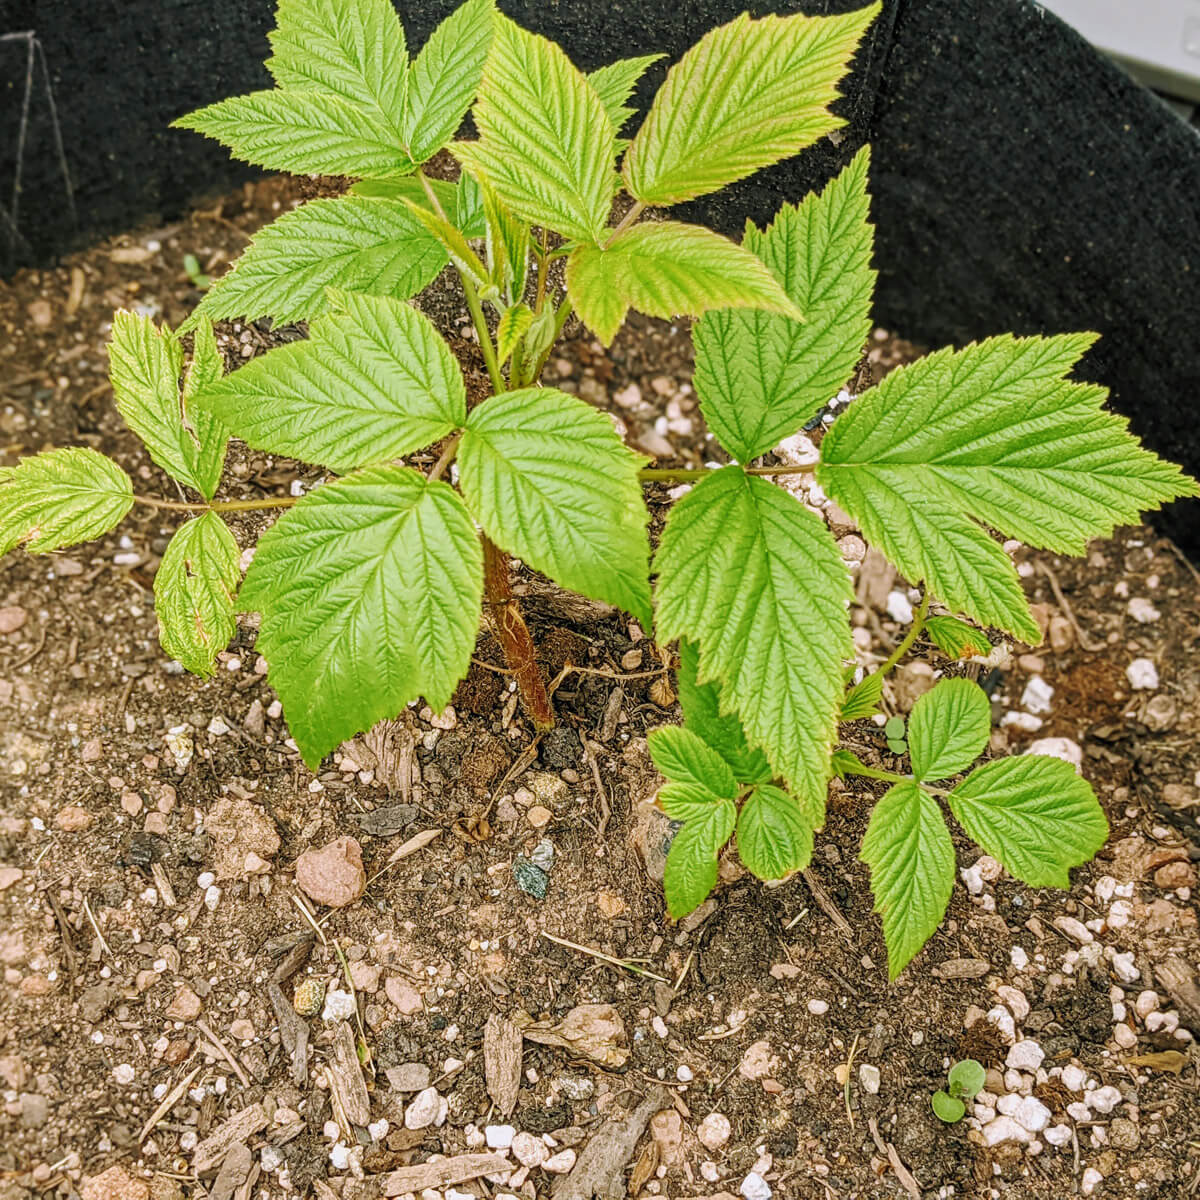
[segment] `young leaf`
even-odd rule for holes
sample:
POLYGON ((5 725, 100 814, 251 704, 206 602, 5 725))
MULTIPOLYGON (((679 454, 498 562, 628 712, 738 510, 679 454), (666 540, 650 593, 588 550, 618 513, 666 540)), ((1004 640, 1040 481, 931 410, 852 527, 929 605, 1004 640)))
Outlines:
POLYGON ((675 920, 681 919, 700 905, 716 884, 718 872, 718 857, 721 849, 733 831, 736 809, 732 801, 724 800, 712 806, 707 813, 697 815, 688 820, 674 837, 666 861, 664 888, 669 914, 675 920))
POLYGON ((212 285, 182 330, 192 327, 201 314, 214 319, 272 317, 277 325, 318 316, 328 307, 326 289, 331 286, 404 299, 417 294, 435 278, 448 261, 446 252, 403 201, 350 195, 342 198, 310 201, 260 230, 231 270, 212 285))
POLYGON ((534 314, 525 304, 520 303, 507 308, 501 316, 497 326, 497 352, 501 365, 512 355, 518 344, 533 322, 534 314))
POLYGON ((493 188, 486 183, 479 184, 485 222, 488 258, 492 266, 492 281, 515 302, 523 297, 526 285, 530 245, 530 230, 528 225, 514 216, 503 203, 493 188))
POLYGON ((589 73, 587 79, 599 97, 615 129, 618 133, 636 110, 627 104, 634 89, 646 70, 664 56, 659 53, 644 56, 621 59, 589 73))
POLYGON ((630 307, 653 316, 668 318, 680 314, 700 315, 713 308, 760 308, 797 317, 801 314, 762 261, 741 246, 703 227, 674 222, 652 222, 630 227, 605 248, 582 244, 571 253, 567 265, 568 294, 581 319, 605 345, 610 344, 630 307))
POLYGON ((1042 338, 995 337, 958 351, 943 350, 893 372, 848 408, 823 439, 817 477, 824 490, 860 524, 864 534, 914 582, 923 580, 938 598, 981 623, 995 625, 1034 645, 1042 639, 1011 563, 983 525, 1039 548, 1082 555, 1089 539, 1108 536, 1116 524, 1139 521, 1141 512, 1176 497, 1200 494, 1195 483, 1145 449, 1128 433, 1126 420, 1101 408, 1105 389, 1065 379, 1066 373, 1095 338, 1088 333, 1042 338))
POLYGON ((483 286, 488 281, 488 271, 463 234, 448 218, 435 210, 431 204, 419 204, 404 198, 403 203, 409 205, 413 214, 432 236, 438 240, 447 252, 452 263, 478 287, 483 286))
POLYGON ((195 322, 194 328, 192 357, 184 373, 183 402, 185 417, 194 427, 196 418, 189 410, 192 398, 198 392, 217 382, 224 372, 224 360, 217 345, 212 323, 204 316, 195 322))
POLYGON ((383 179, 410 174, 416 166, 400 146, 395 134, 366 108, 359 107, 333 94, 319 91, 274 89, 259 91, 220 101, 173 121, 170 127, 189 129, 225 144, 235 158, 269 169, 297 174, 326 174, 383 179))
POLYGON ((699 650, 695 643, 686 639, 680 639, 680 665, 676 680, 685 727, 695 733, 722 756, 732 769, 737 780, 752 783, 769 782, 772 777, 771 769, 761 750, 749 747, 744 731, 735 714, 721 714, 719 687, 715 682, 700 683, 698 679, 699 650))
POLYGON ((478 631, 482 596, 482 550, 469 514, 451 486, 402 467, 372 467, 319 487, 290 509, 262 536, 239 597, 240 609, 263 614, 257 647, 270 665, 269 678, 284 705, 291 732, 307 765, 315 770, 323 756, 347 738, 399 713, 409 701, 423 695, 434 710, 443 710, 467 669, 478 631))
POLYGON ((916 701, 908 725, 908 743, 914 777, 919 781, 943 779, 966 769, 985 750, 991 730, 991 707, 985 692, 973 681, 960 678, 942 681, 916 701))
POLYGON ((155 607, 158 619, 160 641, 164 650, 190 671, 201 676, 212 676, 216 655, 228 645, 236 630, 235 598, 240 576, 238 547, 227 526, 217 513, 209 511, 181 526, 170 540, 154 580, 155 607))
POLYGON ((971 1099, 984 1089, 986 1082, 986 1072, 980 1063, 973 1059, 964 1059, 954 1064, 948 1073, 947 1079, 952 1095, 971 1099))
POLYGON ((843 701, 839 721, 846 722, 874 716, 879 710, 884 677, 879 671, 866 676, 856 685, 848 690, 843 701))
POLYGON ((952 841, 937 801, 914 782, 907 781, 894 785, 874 806, 863 843, 862 858, 869 865, 876 910, 881 915, 887 948, 890 979, 895 979, 937 928, 945 914, 955 877, 955 857, 952 841))
POLYGON ((931 1106, 936 1116, 945 1123, 953 1124, 962 1119, 966 1111, 965 1105, 961 1099, 950 1096, 947 1092, 940 1090, 931 1094, 931 1106))
POLYGON ((992 648, 986 634, 954 616, 943 615, 926 618, 925 632, 931 642, 951 658, 959 659, 988 654, 992 648))
POLYGON ((843 779, 848 775, 861 774, 866 770, 865 766, 854 752, 843 748, 834 749, 831 759, 831 771, 838 777, 843 779))
POLYGON ((710 747, 694 732, 680 726, 665 726, 652 731, 647 740, 649 750, 656 769, 670 781, 701 786, 718 797, 733 799, 737 797, 737 782, 729 765, 716 750, 710 747))
POLYGON ((280 346, 249 362, 195 398, 196 404, 217 417, 252 447, 322 465, 339 472, 394 459, 435 442, 462 425, 466 418, 466 391, 457 362, 431 322, 408 302, 342 291, 333 297, 341 310, 314 321, 310 338, 280 346))
POLYGON ((45 553, 97 538, 110 531, 125 517, 133 503, 132 483, 127 474, 106 456, 88 448, 60 448, 20 459, 15 467, 0 469, 0 557, 22 544, 30 553, 45 553))
POLYGON ((803 323, 778 312, 720 310, 707 313, 693 330, 696 354, 695 384, 705 420, 723 446, 740 461, 749 462, 799 430, 846 384, 858 361, 871 326, 870 308, 875 276, 870 264, 873 243, 867 189, 869 150, 865 147, 820 195, 810 195, 798 206, 784 206, 765 232, 748 223, 743 246, 764 262, 805 317, 803 323))
POLYGON ((636 473, 644 460, 624 447, 609 418, 573 396, 548 388, 527 388, 496 396, 471 411, 458 455, 461 486, 471 510, 491 540, 567 588, 626 609, 648 629, 651 625, 647 527, 648 515, 636 473))
POLYGON ((363 197, 402 200, 432 213, 439 211, 430 197, 431 190, 442 211, 460 233, 467 239, 482 237, 485 232, 481 197, 478 186, 468 173, 463 172, 457 182, 431 178, 411 176, 386 180, 361 180, 350 187, 350 194, 363 197))
POLYGON ((1108 838, 1108 823, 1090 785, 1077 775, 1072 765, 1059 759, 1040 755, 1023 755, 992 761, 975 770, 951 792, 947 803, 970 837, 1014 876, 1031 886, 1069 887, 1069 869, 1090 860, 1108 838))
POLYGON ((459 179, 455 187, 455 223, 467 238, 476 238, 485 236, 486 228, 482 189, 479 183, 466 171, 461 171, 459 179))
POLYGON ((751 792, 740 811, 737 824, 737 848, 743 863, 757 877, 764 880, 780 880, 808 866, 813 852, 813 828, 806 813, 794 798, 780 788, 769 785, 760 785, 751 792))
MULTIPOLYGON (((177 338, 168 331, 158 329, 150 319, 122 309, 114 314, 109 349, 110 375, 116 406, 127 424, 141 438, 153 460, 176 479, 199 492, 207 500, 213 497, 223 471, 228 433, 211 414, 193 408, 185 414, 179 384, 183 354, 177 338)), ((211 376, 215 366, 212 355, 218 355, 209 326, 207 335, 200 333, 201 376, 211 376)))
POLYGON ((784 777, 803 802, 822 812, 831 751, 843 692, 843 662, 853 654, 845 608, 851 596, 849 576, 831 534, 822 521, 785 492, 732 466, 712 473, 671 509, 655 560, 658 640, 662 645, 680 636, 694 640, 700 647, 699 680, 719 680, 722 708, 738 715, 750 741, 762 747, 775 773, 784 777))
POLYGON ((770 16, 755 21, 745 14, 705 35, 672 69, 625 156, 623 173, 631 194, 645 204, 672 205, 721 188, 783 158, 790 157, 846 123, 828 111, 863 32, 881 9, 877 3, 855 12, 830 17, 770 16))
POLYGON ((455 135, 477 91, 492 38, 495 10, 493 0, 466 0, 437 27, 413 63, 409 77, 402 143, 415 163, 423 163, 449 142, 455 135))
POLYGON ((596 92, 557 45, 520 28, 507 18, 497 15, 494 39, 473 113, 480 135, 479 142, 454 144, 453 151, 466 168, 493 187, 506 206, 524 220, 585 241, 599 241, 607 223, 617 179, 614 169, 615 135, 612 124, 596 92))

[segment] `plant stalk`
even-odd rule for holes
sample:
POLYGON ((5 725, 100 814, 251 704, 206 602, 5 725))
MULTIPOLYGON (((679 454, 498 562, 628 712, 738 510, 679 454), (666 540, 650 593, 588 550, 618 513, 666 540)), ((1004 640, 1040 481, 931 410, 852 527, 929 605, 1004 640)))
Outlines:
POLYGON ((877 673, 884 676, 895 667, 916 641, 923 629, 928 615, 931 602, 931 594, 927 589, 908 632, 904 638, 880 667, 877 673))
POLYGON ((134 495, 135 502, 152 508, 171 511, 202 513, 206 511, 227 512, 262 510, 291 507, 297 503, 298 497, 282 497, 257 500, 195 502, 170 501, 141 495, 134 495))

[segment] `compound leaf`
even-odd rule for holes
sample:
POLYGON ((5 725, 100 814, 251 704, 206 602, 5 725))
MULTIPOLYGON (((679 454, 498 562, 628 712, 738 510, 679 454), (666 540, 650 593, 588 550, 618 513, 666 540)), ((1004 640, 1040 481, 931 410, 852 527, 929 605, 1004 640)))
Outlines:
POLYGON ((430 320, 405 301, 341 291, 333 297, 340 310, 314 321, 309 339, 289 343, 252 360, 198 396, 195 403, 216 416, 252 447, 322 465, 339 472, 394 459, 435 442, 462 425, 466 418, 466 392, 458 363, 430 320))
POLYGON ((945 914, 954 881, 955 857, 951 838, 937 801, 914 782, 907 781, 894 785, 874 806, 862 847, 862 859, 869 865, 876 911, 881 915, 888 955, 889 977, 895 979, 937 928, 945 914))
POLYGON ((983 751, 987 744, 991 729, 991 706, 982 688, 972 680, 960 678, 942 681, 917 700, 908 723, 907 737, 913 773, 919 782, 943 779, 966 769, 983 751))
POLYGON ((693 330, 696 358, 695 383, 705 420, 721 444, 740 461, 748 463, 800 429, 837 393, 854 371, 871 325, 870 310, 875 274, 870 264, 873 243, 867 189, 869 150, 865 147, 820 195, 811 194, 798 206, 784 206, 766 231, 748 224, 743 246, 763 261, 804 316, 803 323, 786 315, 758 310, 708 312, 693 330))
POLYGON ((702 787, 717 796, 732 799, 737 796, 737 782, 729 765, 717 751, 707 745, 701 737, 686 728, 677 726, 665 726, 650 732, 647 741, 651 757, 657 769, 670 781, 702 787))
POLYGON ((568 294, 581 319, 605 345, 612 342, 629 306, 653 316, 668 318, 680 314, 700 315, 713 308, 760 308, 797 317, 801 314, 763 262, 745 248, 703 227, 676 222, 652 222, 632 226, 614 239, 606 248, 582 244, 571 253, 567 265, 568 294))
POLYGON ((630 193, 645 204, 671 205, 711 192, 799 151, 846 123, 828 110, 838 95, 837 87, 864 32, 881 8, 878 3, 857 11, 830 17, 769 16, 757 21, 744 14, 707 34, 673 67, 625 156, 623 170, 630 193))
POLYGON ((951 792, 947 803, 970 837, 1014 876, 1031 886, 1069 887, 1069 869, 1091 859, 1109 835, 1107 821, 1090 785, 1076 774, 1074 767, 1061 759, 1040 755, 1021 755, 993 761, 976 769, 951 792))
POLYGON ((669 914, 675 920, 681 919, 700 905, 716 885, 718 873, 718 857, 721 849, 732 833, 736 816, 736 807, 731 800, 722 800, 687 820, 675 836, 667 856, 664 879, 664 888, 669 914))
POLYGON ((461 488, 476 518, 493 542, 569 589, 626 609, 649 630, 651 623, 647 528, 648 517, 637 472, 644 461, 623 445, 609 418, 575 397, 550 388, 525 388, 494 397, 471 411, 458 453, 461 488))
POLYGON ((117 526, 133 505, 132 482, 123 470, 106 456, 88 448, 60 448, 20 459, 15 467, 0 469, 0 557, 20 544, 33 553, 45 553, 99 537, 117 526))
POLYGON ((879 672, 864 676, 862 680, 847 691, 843 701, 839 721, 846 722, 872 717, 879 711, 884 676, 879 672))
POLYGON ((853 655, 846 610, 851 594, 849 575, 826 525, 787 493, 733 466, 712 473, 671 509, 655 560, 658 640, 662 644, 683 636, 699 643, 699 682, 719 681, 722 712, 737 714, 750 742, 761 746, 774 772, 783 776, 806 807, 811 805, 819 825, 829 771, 829 759, 843 693, 843 663, 853 655))
POLYGON ((217 513, 209 511, 179 527, 168 544, 153 583, 161 647, 188 670, 202 676, 212 676, 216 655, 228 645, 236 630, 235 599, 240 576, 238 547, 227 526, 217 513))
POLYGON ((986 634, 956 617, 943 615, 926 618, 925 632, 931 642, 951 658, 961 659, 990 653, 992 646, 986 634))
POLYGON ((740 811, 737 824, 737 848, 743 863, 757 877, 764 880, 782 879, 808 866, 813 852, 813 827, 804 808, 784 790, 771 785, 760 785, 750 793, 740 811))
POLYGON ((412 469, 390 466, 367 468, 315 489, 286 512, 261 538, 238 600, 241 610, 262 613, 257 647, 269 664, 269 678, 284 705, 291 732, 307 765, 315 770, 323 756, 347 738, 395 715, 422 694, 433 709, 443 710, 468 668, 481 616, 482 550, 471 518, 456 492, 443 481, 429 481, 412 469))
POLYGON ((627 103, 635 87, 648 68, 665 56, 659 54, 620 59, 589 73, 587 79, 599 97, 615 129, 618 133, 636 110, 627 103))
POLYGON ((923 579, 936 597, 981 623, 997 626, 1032 644, 1042 640, 1011 562, 982 525, 1040 548, 1081 555, 1089 539, 1108 536, 1116 524, 1138 522, 1141 513, 1176 497, 1200 494, 1195 482, 1145 449, 1128 433, 1126 420, 1101 408, 1106 389, 1064 378, 1095 335, 1073 334, 1050 337, 995 337, 958 351, 945 349, 895 371, 849 406, 823 439, 817 478, 828 494, 860 524, 863 534, 915 582, 923 579))

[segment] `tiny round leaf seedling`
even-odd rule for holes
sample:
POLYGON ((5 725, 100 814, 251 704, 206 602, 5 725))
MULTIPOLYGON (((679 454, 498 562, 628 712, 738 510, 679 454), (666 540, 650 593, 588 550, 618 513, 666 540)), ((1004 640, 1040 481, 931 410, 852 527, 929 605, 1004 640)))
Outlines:
POLYGON ((940 1090, 932 1094, 931 1105, 936 1116, 942 1121, 948 1124, 954 1124, 964 1117, 966 1109, 962 1100, 949 1094, 944 1091, 940 1090))
POLYGON ((980 1063, 972 1059, 967 1059, 955 1063, 948 1073, 948 1081, 951 1095, 965 1099, 971 1099, 984 1089, 986 1081, 986 1072, 980 1063))

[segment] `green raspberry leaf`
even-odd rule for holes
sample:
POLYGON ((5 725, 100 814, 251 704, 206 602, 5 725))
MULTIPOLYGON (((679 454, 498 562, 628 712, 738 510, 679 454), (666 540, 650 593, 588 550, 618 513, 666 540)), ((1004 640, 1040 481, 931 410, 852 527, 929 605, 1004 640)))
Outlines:
POLYGON ((736 807, 731 800, 721 800, 706 811, 690 817, 673 839, 666 861, 664 888, 669 914, 673 919, 678 920, 695 910, 706 898, 717 882, 719 853, 732 833, 736 816, 736 807))
POLYGON ((646 204, 669 206, 719 189, 773 163, 794 155, 846 123, 828 110, 865 30, 881 9, 878 3, 854 12, 830 17, 770 16, 755 21, 746 13, 708 33, 673 67, 626 154, 622 171, 632 196, 646 204))
POLYGON ((709 816, 713 807, 727 802, 730 797, 718 795, 702 784, 694 782, 668 781, 658 791, 657 800, 664 813, 673 820, 688 821, 698 817, 703 819, 709 816))
POLYGON ((764 880, 779 880, 807 867, 812 857, 814 830, 804 809, 794 798, 780 788, 769 785, 760 785, 751 792, 740 811, 737 826, 737 848, 742 861, 755 876, 764 880))
POLYGON ((652 622, 648 570, 647 512, 637 473, 644 460, 623 446, 609 418, 577 398, 550 388, 527 388, 496 396, 472 410, 457 454, 461 486, 471 510, 490 539, 567 588, 623 608, 649 629, 652 622))
POLYGON ((0 469, 0 557, 22 544, 30 553, 46 553, 96 538, 115 528, 133 505, 132 481, 109 457, 87 448, 60 448, 20 459, 15 467, 0 469))
POLYGON ((658 640, 662 645, 676 638, 691 638, 700 648, 698 680, 718 680, 723 712, 737 714, 750 742, 761 746, 774 772, 788 780, 792 791, 819 814, 823 811, 829 764, 843 692, 843 664, 853 656, 846 610, 851 594, 849 575, 825 523, 787 493, 732 466, 712 473, 671 509, 655 560, 658 640))
POLYGON ((487 255, 492 268, 492 282, 507 295, 513 304, 521 300, 525 292, 530 251, 530 228, 507 208, 492 187, 485 182, 479 185, 486 232, 487 255))
POLYGON ((741 246, 705 228, 678 222, 652 222, 633 226, 616 237, 606 248, 582 244, 571 253, 567 265, 567 292, 581 319, 604 344, 610 344, 630 307, 653 316, 669 318, 681 313, 697 316, 716 308, 760 308, 797 317, 801 314, 762 261, 741 246))
POLYGON ((525 304, 520 303, 507 308, 501 316, 497 325, 496 341, 499 360, 502 365, 512 356, 518 344, 533 322, 534 314, 525 304))
POLYGON ((824 490, 858 522, 868 542, 878 547, 912 582, 924 581, 935 596, 982 624, 996 626, 1034 645, 1042 639, 1013 566, 985 526, 1035 547, 1082 555, 1089 539, 1109 536, 1115 525, 1138 522, 1141 512, 1177 497, 1200 494, 1195 482, 1145 449, 1128 433, 1126 420, 1101 408, 1106 389, 1064 378, 1095 335, 1073 334, 1050 337, 995 337, 958 351, 945 349, 895 371, 853 403, 836 421, 822 441, 817 477, 824 490))
POLYGON ((878 672, 865 676, 859 683, 848 690, 843 701, 839 721, 845 722, 872 717, 879 712, 884 676, 878 672))
POLYGON ((238 547, 227 526, 217 513, 209 511, 181 526, 171 538, 154 579, 155 606, 159 625, 159 638, 164 650, 191 672, 205 677, 213 675, 216 655, 228 645, 236 630, 235 598, 240 577, 238 547))
POLYGON ((333 297, 341 310, 314 321, 309 339, 285 344, 253 360, 195 398, 198 405, 212 413, 252 447, 345 472, 361 466, 387 462, 435 442, 462 425, 466 418, 466 391, 457 361, 430 321, 405 301, 345 292, 333 297))
POLYGON ((971 680, 960 678, 942 681, 916 701, 909 721, 907 738, 914 776, 919 782, 944 779, 966 769, 986 748, 991 729, 991 706, 982 688, 971 680))
POLYGON ((669 780, 703 787, 718 797, 733 799, 737 796, 737 781, 728 763, 697 734, 683 727, 667 726, 652 731, 647 739, 651 757, 657 769, 669 780))
POLYGON ((664 56, 660 54, 621 59, 589 73, 587 79, 599 97, 615 129, 618 133, 635 111, 628 103, 634 89, 646 70, 664 56))
POLYGON ((854 752, 844 748, 834 749, 831 759, 831 770, 839 778, 844 778, 848 775, 865 773, 866 767, 854 752))
POLYGON ((945 913, 954 882, 955 858, 952 841, 937 801, 912 781, 895 785, 874 805, 862 847, 862 858, 870 868, 876 911, 881 915, 887 948, 890 979, 895 979, 936 930, 945 913))
POLYGON ((1069 887, 1069 869, 1090 860, 1108 837, 1108 823, 1090 785, 1076 774, 1074 767, 1060 759, 1039 755, 1022 755, 994 761, 979 767, 949 794, 950 809, 972 839, 1014 876, 1033 887, 1069 887))
POLYGON ((820 195, 810 195, 798 206, 784 206, 765 232, 748 224, 743 246, 762 260, 804 316, 804 321, 760 310, 708 312, 693 330, 696 355, 695 384, 704 418, 721 444, 741 462, 750 462, 802 428, 845 384, 855 369, 871 326, 870 310, 875 274, 870 264, 873 242, 867 190, 869 150, 865 147, 820 195))
POLYGON ((317 488, 284 514, 261 538, 239 597, 240 609, 263 614, 257 645, 270 666, 269 679, 282 700, 292 734, 307 765, 315 771, 323 756, 344 740, 401 711, 407 703, 423 695, 433 710, 442 711, 468 669, 481 617, 482 550, 470 515, 453 488, 404 467, 371 467, 317 488))
POLYGON ((989 654, 992 648, 990 641, 984 633, 956 617, 943 615, 928 618, 925 625, 925 632, 931 642, 951 658, 960 659, 989 654))

